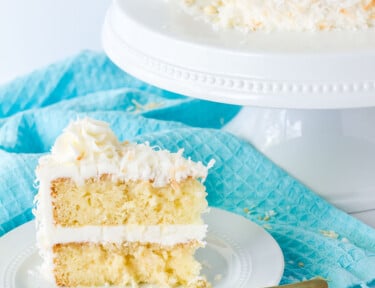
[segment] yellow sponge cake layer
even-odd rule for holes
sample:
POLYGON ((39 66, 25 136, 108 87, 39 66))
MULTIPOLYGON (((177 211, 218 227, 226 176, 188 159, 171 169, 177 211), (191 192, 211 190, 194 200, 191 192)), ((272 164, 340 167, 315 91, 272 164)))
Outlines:
POLYGON ((74 227, 86 225, 120 225, 135 224, 139 225, 178 224, 202 224, 201 214, 207 207, 205 187, 195 179, 189 178, 179 183, 175 182, 163 187, 155 187, 148 181, 132 181, 112 180, 111 175, 103 175, 99 177, 85 180, 83 185, 77 185, 72 179, 62 178, 52 181, 51 189, 54 223, 66 227, 74 227))
POLYGON ((84 286, 100 286, 109 285, 125 287, 133 287, 134 283, 138 286, 146 283, 160 287, 179 287, 200 288, 209 287, 205 280, 199 278, 200 264, 194 260, 193 255, 199 244, 195 242, 174 245, 169 247, 155 244, 144 244, 133 242, 120 245, 107 243, 107 244, 76 243, 62 244, 58 244, 53 247, 55 258, 54 262, 55 266, 54 270, 56 282, 59 286, 67 287, 84 286))

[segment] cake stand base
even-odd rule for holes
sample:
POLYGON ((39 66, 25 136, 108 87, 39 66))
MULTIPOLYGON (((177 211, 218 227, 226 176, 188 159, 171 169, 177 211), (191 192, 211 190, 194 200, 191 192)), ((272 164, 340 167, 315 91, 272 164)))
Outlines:
MULTIPOLYGON (((375 131, 372 126, 375 121, 375 108, 370 108, 335 110, 309 110, 275 109, 245 107, 224 129, 247 140, 274 162, 283 168, 310 188, 331 203, 349 213, 359 216, 364 213, 369 216, 374 209, 373 222, 375 221, 375 131)), ((371 219, 362 219, 369 223, 371 219)))

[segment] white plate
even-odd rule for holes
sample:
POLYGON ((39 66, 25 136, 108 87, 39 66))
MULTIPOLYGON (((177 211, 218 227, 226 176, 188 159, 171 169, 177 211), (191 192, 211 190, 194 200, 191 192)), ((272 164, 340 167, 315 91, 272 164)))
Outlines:
POLYGON ((120 1, 114 0, 108 12, 103 29, 103 46, 108 55, 119 67, 145 81, 165 89, 191 96, 221 102, 256 106, 294 108, 339 108, 375 106, 375 30, 339 32, 299 33, 286 32, 241 34, 235 31, 215 32, 209 24, 194 19, 180 10, 175 1, 155 0, 120 1))
MULTIPOLYGON (((273 286, 278 284, 284 271, 284 259, 280 248, 274 239, 263 229, 243 217, 221 210, 213 208, 204 218, 209 227, 207 237, 207 246, 199 251, 197 257, 203 264, 203 271, 215 288, 224 288, 233 287, 240 288, 273 286)), ((35 222, 31 221, 15 229, 0 239, 0 288, 47 288, 51 286, 41 280, 37 272, 37 266, 42 262, 35 247, 35 222)))

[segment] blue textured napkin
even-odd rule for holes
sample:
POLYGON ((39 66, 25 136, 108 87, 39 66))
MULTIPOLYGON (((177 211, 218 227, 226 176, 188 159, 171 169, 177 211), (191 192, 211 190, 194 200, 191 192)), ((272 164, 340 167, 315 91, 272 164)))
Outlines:
POLYGON ((375 284, 375 231, 327 203, 266 158, 248 143, 220 130, 239 111, 240 107, 209 102, 185 97, 161 90, 135 79, 118 69, 102 53, 84 52, 77 56, 28 75, 0 88, 0 235, 33 218, 31 211, 36 190, 33 184, 35 166, 42 153, 48 152, 57 136, 70 121, 85 115, 109 122, 120 140, 145 141, 175 151, 185 147, 185 155, 206 163, 213 158, 217 161, 206 181, 209 204, 244 216, 264 227, 278 242, 284 253, 286 265, 282 283, 289 283, 319 277, 327 279, 331 288, 368 287, 375 284))

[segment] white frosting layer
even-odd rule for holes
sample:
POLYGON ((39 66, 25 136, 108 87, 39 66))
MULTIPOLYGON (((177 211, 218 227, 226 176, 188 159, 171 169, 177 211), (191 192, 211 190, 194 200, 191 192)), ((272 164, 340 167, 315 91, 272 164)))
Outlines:
POLYGON ((87 226, 74 228, 56 227, 51 227, 49 233, 38 233, 38 243, 47 249, 51 248, 52 245, 59 243, 85 242, 98 243, 114 243, 119 244, 125 242, 156 243, 167 246, 172 246, 181 243, 186 243, 194 240, 204 244, 204 240, 207 230, 207 225, 122 225, 117 226, 87 226))
POLYGON ((275 30, 290 31, 313 31, 339 29, 351 30, 354 29, 362 29, 375 26, 375 2, 372 0, 261 0, 178 0, 186 6, 189 12, 210 22, 216 27, 235 28, 245 32, 259 30, 271 31, 275 30))

